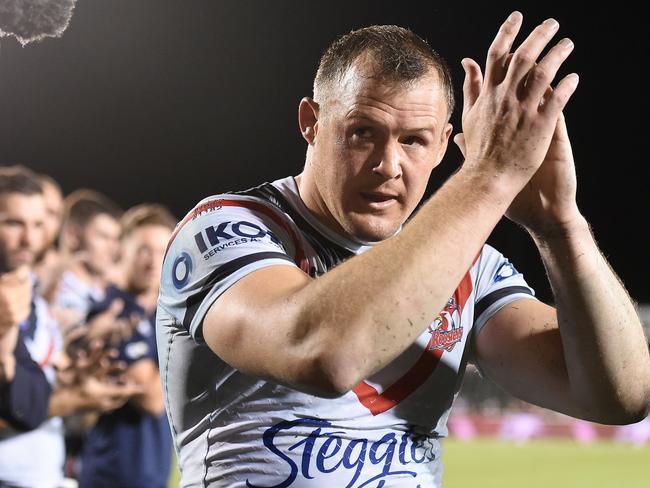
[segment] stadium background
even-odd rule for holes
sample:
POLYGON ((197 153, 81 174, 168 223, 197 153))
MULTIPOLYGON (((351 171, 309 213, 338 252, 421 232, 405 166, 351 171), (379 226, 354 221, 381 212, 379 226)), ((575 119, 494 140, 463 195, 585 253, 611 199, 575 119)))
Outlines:
MULTIPOLYGON (((524 12, 524 33, 551 15, 562 25, 556 40, 569 35, 577 46, 559 76, 577 71, 582 79, 566 113, 579 175, 579 205, 591 223, 602 249, 636 301, 650 304, 646 233, 648 201, 647 82, 645 75, 648 47, 643 16, 632 8, 609 3, 579 7, 568 2, 518 3, 511 2, 453 3, 413 1, 236 1, 80 0, 64 37, 21 48, 13 39, 0 41, 0 164, 22 163, 59 181, 66 192, 85 186, 102 191, 125 207, 148 200, 167 204, 179 217, 204 195, 232 189, 239 189, 300 171, 305 148, 296 126, 297 102, 309 91, 319 55, 333 37, 357 27, 375 23, 391 23, 407 26, 425 38, 450 62, 459 101, 462 84, 461 58, 468 55, 483 64, 486 51, 500 23, 513 8, 524 12)), ((456 441, 450 445, 447 468, 449 486, 473 486, 472 473, 482 473, 483 486, 508 486, 509 477, 521 472, 530 486, 584 486, 629 486, 650 486, 649 448, 635 448, 604 441, 577 450, 575 441, 545 441, 524 449, 487 440, 468 444, 456 441)), ((504 219, 489 241, 510 257, 544 301, 552 300, 541 263, 529 238, 504 219)), ((499 405, 498 412, 513 406, 497 390, 471 386, 466 394, 471 408, 490 398, 499 405)), ((452 144, 439 171, 434 173, 429 190, 433 192, 460 163, 461 154, 452 144)), ((460 105, 451 120, 460 129, 460 105)))

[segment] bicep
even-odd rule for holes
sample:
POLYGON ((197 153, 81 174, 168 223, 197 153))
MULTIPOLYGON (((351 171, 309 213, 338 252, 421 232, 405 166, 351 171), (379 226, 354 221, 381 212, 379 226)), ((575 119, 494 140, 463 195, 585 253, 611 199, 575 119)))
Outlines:
POLYGON ((300 309, 297 294, 313 280, 296 266, 274 265, 254 271, 240 279, 219 296, 210 307, 204 319, 202 329, 204 340, 214 353, 231 366, 247 374, 266 379, 300 389, 309 390, 311 386, 302 383, 306 374, 305 365, 309 360, 310 352, 301 340, 300 321, 300 309))
POLYGON ((577 415, 575 403, 571 398, 568 377, 556 312, 554 308, 539 301, 528 299, 521 299, 510 303, 499 310, 489 319, 476 338, 476 358, 483 371, 502 388, 514 396, 530 403, 571 415, 577 415))

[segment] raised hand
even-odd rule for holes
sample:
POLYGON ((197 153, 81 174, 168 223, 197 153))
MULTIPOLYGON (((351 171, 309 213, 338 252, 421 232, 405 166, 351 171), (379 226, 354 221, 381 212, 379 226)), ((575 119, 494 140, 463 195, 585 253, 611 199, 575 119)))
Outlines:
POLYGON ((462 145, 466 159, 464 169, 477 171, 504 183, 522 188, 530 180, 542 163, 548 152, 557 122, 565 105, 577 87, 578 77, 574 74, 568 75, 559 82, 555 90, 547 91, 562 64, 574 47, 570 40, 564 39, 554 46, 541 60, 537 61, 541 53, 551 40, 559 28, 558 22, 550 19, 536 27, 514 53, 510 53, 515 38, 521 27, 522 17, 519 12, 513 12, 500 29, 488 51, 484 79, 479 65, 469 57, 462 60, 466 75, 463 88, 464 102, 462 120, 463 134, 455 137, 456 144, 462 145))
POLYGON ((31 311, 32 293, 32 282, 30 276, 29 270, 25 265, 16 270, 3 274, 0 278, 0 338, 12 328, 16 327, 22 322, 27 319, 31 311))

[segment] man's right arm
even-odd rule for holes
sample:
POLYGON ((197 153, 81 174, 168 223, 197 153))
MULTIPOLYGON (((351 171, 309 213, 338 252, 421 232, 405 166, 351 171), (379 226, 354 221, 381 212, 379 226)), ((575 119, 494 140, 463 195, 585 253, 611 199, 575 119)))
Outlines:
POLYGON ((535 62, 556 31, 552 23, 538 26, 512 57, 509 51, 522 21, 517 17, 503 24, 488 53, 485 81, 476 69, 466 71, 463 124, 467 158, 462 168, 446 182, 399 234, 350 259, 314 281, 294 266, 269 266, 246 275, 229 288, 212 304, 203 321, 202 335, 207 344, 220 358, 241 371, 317 395, 335 396, 345 393, 365 378, 384 367, 410 346, 443 307, 480 251, 487 238, 514 198, 533 175, 543 160, 560 113, 576 86, 571 76, 562 80, 541 108, 540 101, 568 53, 556 45, 537 66, 535 62))

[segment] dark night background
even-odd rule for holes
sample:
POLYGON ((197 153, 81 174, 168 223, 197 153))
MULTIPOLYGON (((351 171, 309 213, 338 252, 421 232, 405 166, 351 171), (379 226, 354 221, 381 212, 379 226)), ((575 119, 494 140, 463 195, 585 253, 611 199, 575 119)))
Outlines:
MULTIPOLYGON (((466 55, 484 64, 485 54, 501 22, 516 8, 524 13, 524 27, 517 40, 517 45, 536 24, 553 15, 562 25, 554 41, 570 36, 577 46, 558 76, 576 71, 581 77, 579 88, 565 111, 578 169, 580 207, 591 223, 601 247, 637 301, 650 302, 650 290, 647 285, 646 236, 648 193, 647 82, 647 27, 640 12, 611 3, 581 9, 569 2, 544 3, 399 1, 244 1, 80 0, 65 36, 22 48, 13 38, 0 40, 0 164, 21 163, 57 178, 66 193, 82 186, 103 191, 125 207, 145 201, 164 202, 180 217, 203 196, 231 189, 241 189, 301 171, 306 147, 296 128, 297 103, 309 91, 320 53, 337 35, 368 24, 387 23, 408 26, 423 37, 448 60, 454 73, 459 107, 452 119, 456 133, 460 127, 462 72, 460 61, 466 55)), ((552 299, 539 258, 528 236, 509 222, 501 222, 489 241, 513 260, 543 300, 552 299)), ((452 143, 440 169, 433 176, 429 189, 434 190, 461 162, 461 154, 452 143)))

